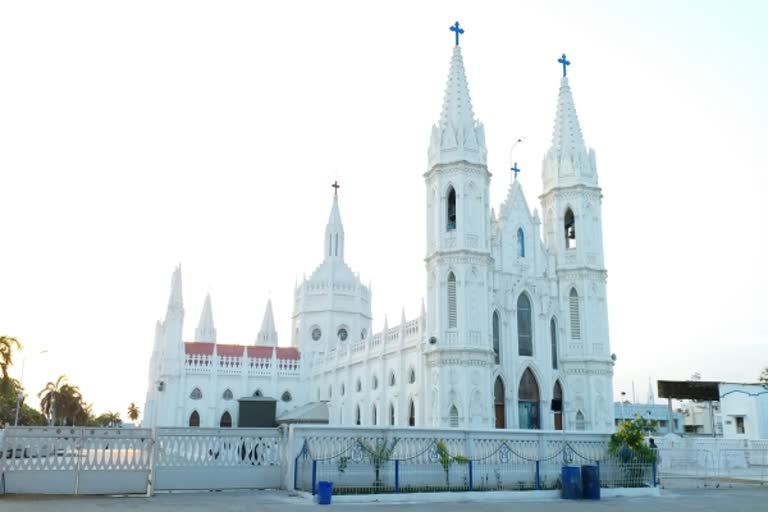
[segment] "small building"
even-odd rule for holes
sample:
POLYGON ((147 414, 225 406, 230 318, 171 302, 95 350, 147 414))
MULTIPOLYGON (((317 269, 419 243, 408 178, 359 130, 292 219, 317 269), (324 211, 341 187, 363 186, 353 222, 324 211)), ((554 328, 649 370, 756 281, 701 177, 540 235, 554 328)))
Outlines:
POLYGON ((624 421, 630 421, 637 417, 641 417, 648 420, 655 420, 657 423, 657 435, 665 435, 671 433, 683 435, 684 429, 684 416, 678 412, 673 412, 672 423, 670 426, 668 406, 661 404, 646 403, 614 402, 615 425, 618 429, 619 425, 624 421))

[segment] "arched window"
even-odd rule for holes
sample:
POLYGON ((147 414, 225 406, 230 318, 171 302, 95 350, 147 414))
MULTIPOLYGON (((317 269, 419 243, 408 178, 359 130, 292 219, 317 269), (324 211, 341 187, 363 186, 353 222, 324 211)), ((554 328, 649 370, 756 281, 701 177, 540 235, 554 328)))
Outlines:
POLYGON ((233 393, 230 389, 226 389, 223 394, 222 397, 224 400, 232 400, 233 398, 233 393))
POLYGON ((452 428, 458 428, 459 424, 459 420, 458 411, 455 405, 452 405, 450 409, 449 410, 449 426, 452 428))
POLYGON ((360 379, 358 378, 356 382, 356 390, 357 392, 361 392, 362 390, 362 384, 360 379))
POLYGON ((585 429, 585 421, 584 414, 579 410, 576 415, 575 422, 575 429, 578 431, 584 431, 585 429))
POLYGON ((345 385, 343 382, 341 385, 341 395, 342 397, 345 396, 345 385))
POLYGON ((192 427, 199 427, 200 425, 200 417, 199 413, 195 410, 191 414, 189 418, 189 426, 192 427))
POLYGON ((395 423, 395 408, 393 404, 390 404, 389 409, 389 425, 394 427, 395 423))
POLYGON ((378 380, 377 376, 374 375, 372 379, 372 389, 375 390, 378 388, 378 380))
POLYGON ((564 221, 564 230, 566 249, 576 248, 576 239, 575 218, 572 211, 569 207, 565 212, 564 221))
POLYGON ((283 394, 282 393, 281 400, 284 402, 289 402, 292 400, 292 396, 290 392, 286 390, 283 394))
POLYGON ((502 429, 506 427, 505 400, 505 393, 503 381, 499 375, 496 380, 494 386, 494 401, 495 423, 496 428, 502 429))
POLYGON ((500 321, 498 311, 494 311, 492 319, 492 333, 493 349, 495 357, 495 363, 498 364, 500 363, 500 321))
POLYGON ((450 272, 447 279, 447 291, 448 313, 448 328, 457 328, 457 308, 456 285, 456 279, 454 273, 450 272))
POLYGON ((411 398, 409 405, 409 414, 408 425, 413 428, 416 424, 416 420, 415 405, 413 400, 411 398))
POLYGON ((522 258, 525 257, 525 240, 524 231, 520 227, 517 232, 517 250, 518 256, 522 258))
POLYGON ((196 387, 197 388, 194 388, 190 394, 190 398, 193 400, 199 400, 203 397, 202 393, 200 389, 196 387))
POLYGON ((395 386, 396 382, 396 377, 394 372, 390 372, 389 379, 389 384, 391 387, 395 386))
POLYGON ((532 329, 532 323, 531 304, 527 294, 523 293, 519 297, 517 303, 517 322, 518 338, 519 356, 533 356, 532 329))
POLYGON ((411 384, 415 383, 416 379, 416 377, 415 370, 412 368, 409 369, 408 378, 408 382, 411 384))
POLYGON ((446 230, 449 231, 455 230, 457 226, 456 193, 453 187, 449 187, 448 191, 447 200, 447 215, 446 230))
POLYGON ((225 411, 222 415, 220 421, 220 427, 223 428, 231 428, 232 426, 232 418, 229 412, 225 411))
POLYGON ((359 404, 356 407, 355 420, 355 424, 359 426, 360 424, 361 426, 361 412, 359 404))
POLYGON ((332 399, 332 393, 333 395, 332 389, 332 385, 329 385, 328 388, 328 398, 329 400, 332 399))
POLYGON ((377 410, 377 406, 374 404, 372 408, 372 425, 374 425, 374 426, 378 424, 377 421, 378 420, 377 415, 378 411, 377 410))
POLYGON ((259 389, 257 389, 253 394, 252 396, 255 397, 262 397, 263 395, 262 391, 259 389))
POLYGON ((338 234, 335 234, 334 239, 334 248, 335 256, 338 256, 338 234))
POLYGON ((527 368, 521 377, 518 394, 519 424, 519 428, 524 429, 536 429, 540 428, 540 397, 539 388, 535 377, 530 368, 527 368))
POLYGON ((571 338, 576 340, 580 339, 580 323, 579 300, 578 294, 575 288, 571 288, 569 295, 570 326, 571 328, 571 338))
POLYGON ((557 328, 555 318, 553 317, 550 322, 551 347, 552 363, 552 368, 557 370, 558 366, 558 361, 557 338, 557 328))
POLYGON ((554 426, 555 430, 563 430, 562 414, 563 406, 563 397, 562 388, 559 382, 560 381, 556 381, 553 392, 552 408, 551 408, 554 413, 554 426))

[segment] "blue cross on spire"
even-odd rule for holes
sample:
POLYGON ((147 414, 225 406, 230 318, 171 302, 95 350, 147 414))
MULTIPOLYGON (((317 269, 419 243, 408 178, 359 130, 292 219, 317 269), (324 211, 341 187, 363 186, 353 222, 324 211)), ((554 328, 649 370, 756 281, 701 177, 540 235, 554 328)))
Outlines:
POLYGON ((563 68, 563 77, 567 77, 567 71, 566 67, 571 64, 566 58, 566 54, 562 54, 562 58, 558 59, 558 63, 562 64, 563 68))
POLYGON ((463 29, 459 27, 459 23, 457 20, 450 28, 451 31, 455 32, 455 45, 459 47, 459 35, 464 33, 464 29, 463 29))
POLYGON ((518 168, 517 163, 518 162, 514 162, 514 164, 511 169, 513 171, 515 180, 517 179, 517 174, 522 170, 518 168))

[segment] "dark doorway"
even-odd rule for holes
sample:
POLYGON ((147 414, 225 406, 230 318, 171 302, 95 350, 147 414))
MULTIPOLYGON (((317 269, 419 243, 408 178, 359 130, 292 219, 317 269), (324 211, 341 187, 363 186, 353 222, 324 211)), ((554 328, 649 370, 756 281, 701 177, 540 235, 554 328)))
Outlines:
POLYGON ((501 429, 506 428, 505 401, 505 393, 503 381, 499 375, 496 380, 494 386, 494 400, 495 422, 495 427, 501 429))

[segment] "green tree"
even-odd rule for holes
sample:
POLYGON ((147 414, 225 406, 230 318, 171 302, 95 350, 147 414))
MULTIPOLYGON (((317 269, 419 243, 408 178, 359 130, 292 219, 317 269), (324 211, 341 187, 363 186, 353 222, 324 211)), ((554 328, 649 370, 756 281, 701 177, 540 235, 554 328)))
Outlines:
POLYGON ((127 413, 128 411, 128 416, 133 422, 137 421, 140 415, 140 410, 136 405, 134 402, 131 402, 128 408, 127 413))
POLYGON ((644 442, 646 433, 651 434, 655 433, 657 429, 657 424, 656 420, 648 420, 637 415, 633 420, 624 421, 617 432, 612 435, 609 442, 609 453, 628 458, 634 456, 649 461, 654 461, 656 458, 656 453, 644 442))
POLYGON ((47 424, 45 416, 39 411, 28 406, 24 400, 24 391, 21 387, 16 379, 9 379, 9 383, 5 390, 0 390, 0 425, 9 424, 13 425, 16 417, 16 405, 19 392, 22 397, 20 404, 19 411, 18 424, 25 426, 42 426, 47 424))
POLYGON ((443 468, 445 475, 446 486, 450 489, 450 467, 455 462, 462 465, 467 463, 468 459, 465 457, 460 455, 454 456, 450 455, 447 446, 443 440, 439 440, 436 444, 436 448, 439 462, 443 468))
POLYGON ((372 445, 361 438, 357 440, 359 444, 367 454, 371 463, 374 468, 374 473, 375 479, 373 483, 373 487, 379 488, 383 486, 381 478, 381 467, 390 460, 391 456, 394 451, 399 439, 395 438, 389 442, 384 438, 376 439, 372 445))
POLYGON ((7 390, 10 384, 10 380, 8 370, 13 364, 13 358, 14 350, 18 351, 22 350, 22 346, 16 338, 7 336, 0 336, 0 390, 7 390))
POLYGON ((122 421, 118 412, 108 412, 108 413, 102 414, 94 419, 94 423, 102 427, 118 427, 122 426, 122 421))
POLYGON ((60 375, 55 382, 50 382, 37 394, 41 401, 41 410, 52 424, 71 425, 92 425, 94 420, 90 404, 85 403, 79 387, 68 382, 66 375, 60 375))
POLYGON ((768 367, 764 368, 759 377, 759 382, 760 382, 764 384, 768 384, 768 367))
POLYGON ((61 388, 67 380, 66 375, 60 375, 57 380, 48 382, 44 388, 38 393, 38 397, 41 399, 40 406, 43 413, 50 422, 55 422, 56 416, 56 410, 60 397, 60 390, 61 388))

